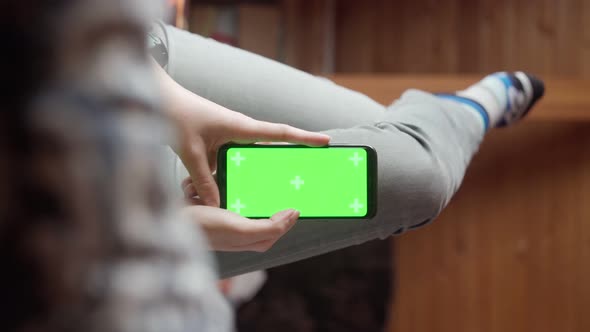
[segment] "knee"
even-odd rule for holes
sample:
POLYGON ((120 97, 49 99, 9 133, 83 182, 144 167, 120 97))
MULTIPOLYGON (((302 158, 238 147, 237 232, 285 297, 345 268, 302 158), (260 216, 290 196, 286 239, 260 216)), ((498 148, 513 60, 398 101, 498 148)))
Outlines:
POLYGON ((379 167, 380 175, 378 199, 378 210, 379 220, 383 222, 381 236, 385 237, 395 234, 400 234, 407 230, 423 226, 434 220, 447 205, 454 191, 449 177, 442 164, 433 158, 423 158, 419 159, 396 161, 396 165, 384 165, 379 167))

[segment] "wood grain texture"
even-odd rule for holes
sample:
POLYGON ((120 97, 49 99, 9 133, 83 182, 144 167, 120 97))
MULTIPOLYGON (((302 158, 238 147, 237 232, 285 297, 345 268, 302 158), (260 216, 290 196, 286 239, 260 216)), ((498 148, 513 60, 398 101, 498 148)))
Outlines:
POLYGON ((253 52, 271 59, 277 60, 279 56, 279 48, 281 25, 281 14, 277 6, 245 4, 238 6, 238 47, 253 52))
MULTIPOLYGON (((548 78, 546 97, 532 113, 529 120, 508 129, 491 131, 475 158, 459 192, 437 221, 431 225, 396 238, 395 243, 397 281, 395 302, 392 306, 390 332, 471 332, 552 331, 583 332, 590 331, 590 195, 590 81, 548 78)), ((332 78, 338 83, 365 93, 386 105, 408 87, 415 87, 431 91, 447 91, 461 88, 475 80, 476 76, 390 75, 337 75, 332 78)))
POLYGON ((281 59, 284 63, 307 72, 318 73, 324 72, 324 65, 327 61, 326 57, 327 53, 325 47, 329 40, 328 28, 326 24, 329 15, 327 6, 328 0, 316 0, 312 1, 292 0, 280 0, 283 19, 283 39, 282 44, 283 52, 281 59))
POLYGON ((399 284, 393 314, 391 331, 576 331, 590 331, 590 218, 590 123, 531 123, 491 133, 476 157, 458 194, 436 222, 429 227, 407 234, 396 239, 399 284))
POLYGON ((590 2, 583 0, 541 0, 537 1, 517 0, 447 0, 443 1, 429 0, 402 1, 374 0, 359 1, 351 0, 339 0, 336 7, 336 72, 450 73, 477 73, 504 70, 526 70, 541 74, 577 78, 590 78, 590 2))

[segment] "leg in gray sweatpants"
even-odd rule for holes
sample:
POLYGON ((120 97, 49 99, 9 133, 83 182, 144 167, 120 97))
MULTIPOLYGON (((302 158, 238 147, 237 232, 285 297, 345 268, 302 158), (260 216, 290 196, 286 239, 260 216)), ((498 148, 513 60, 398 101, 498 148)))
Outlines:
MULTIPOLYGON (((217 253, 221 277, 225 277, 284 264, 375 239, 387 237, 424 224, 434 219, 447 204, 460 185, 467 166, 478 147, 484 134, 483 121, 477 114, 452 101, 442 100, 425 92, 410 90, 391 106, 386 108, 366 96, 265 58, 170 27, 160 27, 169 51, 168 73, 180 84, 197 94, 224 106, 257 119, 288 124, 312 131, 323 131, 331 136, 333 143, 369 144, 376 149, 378 156, 378 214, 371 220, 299 221, 294 228, 265 253, 217 253)), ((176 160, 178 165, 175 177, 178 184, 187 174, 180 162, 176 160)))

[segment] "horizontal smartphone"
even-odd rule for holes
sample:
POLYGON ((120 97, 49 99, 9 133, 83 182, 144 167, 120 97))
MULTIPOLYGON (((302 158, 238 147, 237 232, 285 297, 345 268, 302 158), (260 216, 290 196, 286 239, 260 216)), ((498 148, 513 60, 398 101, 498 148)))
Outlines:
POLYGON ((291 208, 300 210, 300 218, 315 219, 361 219, 374 217, 376 209, 377 154, 372 147, 361 145, 330 145, 322 147, 313 147, 285 144, 228 144, 221 147, 218 153, 217 177, 221 196, 221 207, 250 218, 267 218, 279 211, 291 208))

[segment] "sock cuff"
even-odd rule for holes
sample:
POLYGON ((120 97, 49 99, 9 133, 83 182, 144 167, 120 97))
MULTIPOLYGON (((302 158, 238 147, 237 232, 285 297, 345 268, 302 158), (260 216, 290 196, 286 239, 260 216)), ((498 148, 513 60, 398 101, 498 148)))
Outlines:
POLYGON ((484 107, 479 103, 472 99, 452 94, 436 94, 436 96, 441 98, 455 101, 464 105, 468 106, 474 110, 482 117, 484 124, 484 130, 487 131, 490 127, 490 119, 489 115, 484 107))

